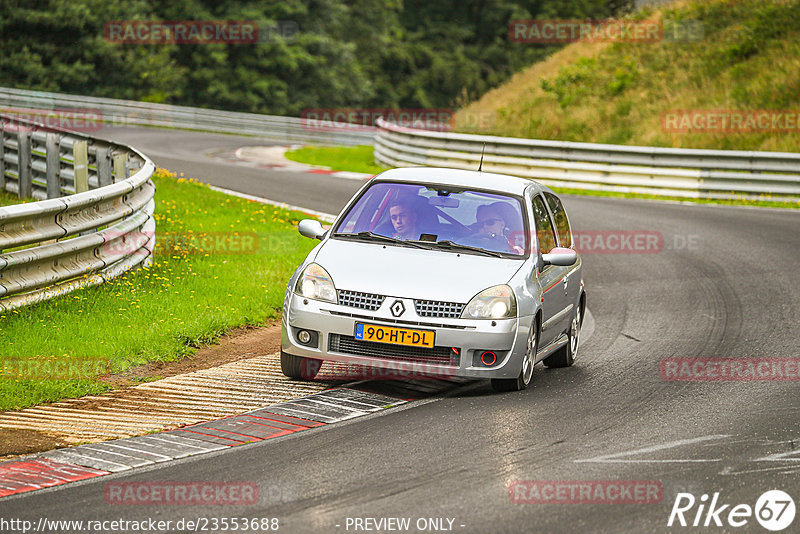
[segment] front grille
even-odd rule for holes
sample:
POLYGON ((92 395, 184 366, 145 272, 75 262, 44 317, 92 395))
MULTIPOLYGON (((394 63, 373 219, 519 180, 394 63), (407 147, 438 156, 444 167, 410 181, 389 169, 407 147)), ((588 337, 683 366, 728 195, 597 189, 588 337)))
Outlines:
POLYGON ((414 300, 415 307, 417 315, 421 317, 460 318, 465 304, 460 303, 426 300, 414 300))
POLYGON ((337 292, 339 303, 340 305, 374 311, 378 310, 381 306, 386 296, 376 294, 345 290, 338 290, 337 292))
POLYGON ((431 348, 412 347, 371 342, 356 339, 355 337, 337 334, 329 334, 329 351, 375 358, 432 363, 455 366, 459 366, 459 356, 454 353, 450 347, 435 346, 431 348))

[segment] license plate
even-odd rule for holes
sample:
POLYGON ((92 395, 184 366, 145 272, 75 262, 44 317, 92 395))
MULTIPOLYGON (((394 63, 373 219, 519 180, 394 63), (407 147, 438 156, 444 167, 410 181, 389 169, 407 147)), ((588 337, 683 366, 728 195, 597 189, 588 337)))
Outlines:
POLYGON ((420 330, 356 323, 355 337, 360 340, 390 344, 432 348, 434 345, 435 331, 420 330))

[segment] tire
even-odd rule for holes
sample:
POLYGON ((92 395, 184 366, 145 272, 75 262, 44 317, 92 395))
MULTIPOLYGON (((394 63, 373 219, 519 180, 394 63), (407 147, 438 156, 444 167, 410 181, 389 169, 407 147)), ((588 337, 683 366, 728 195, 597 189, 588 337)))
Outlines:
POLYGON ((532 381, 534 364, 538 348, 539 332, 538 320, 534 319, 535 323, 530 330, 526 345, 526 351, 520 375, 514 379, 491 379, 491 385, 494 390, 499 392, 520 391, 526 389, 532 381))
POLYGON ((286 377, 294 379, 311 380, 315 378, 321 367, 323 361, 315 359, 296 356, 281 351, 281 370, 286 377))
POLYGON ((582 306, 579 304, 571 322, 570 327, 567 333, 568 337, 568 344, 543 360, 544 365, 549 368, 562 368, 572 366, 578 351, 582 321, 582 306))

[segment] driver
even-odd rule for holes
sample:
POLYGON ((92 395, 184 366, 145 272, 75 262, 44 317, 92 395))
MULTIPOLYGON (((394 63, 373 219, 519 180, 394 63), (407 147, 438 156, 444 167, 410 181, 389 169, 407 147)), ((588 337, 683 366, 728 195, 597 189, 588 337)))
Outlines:
POLYGON ((507 204, 502 202, 497 202, 492 204, 482 205, 477 208, 476 215, 477 224, 479 232, 474 236, 487 241, 492 244, 488 248, 500 252, 510 252, 522 254, 521 247, 513 246, 509 239, 508 223, 514 218, 513 208, 507 204))
POLYGON ((414 210, 410 200, 401 198, 393 202, 390 206, 389 213, 392 224, 395 231, 393 238, 407 240, 415 240, 419 238, 419 234, 416 229, 417 223, 417 214, 414 210))
POLYGON ((506 225, 506 221, 494 205, 482 205, 477 208, 476 217, 478 225, 479 235, 486 235, 495 238, 499 236, 503 236, 506 225))

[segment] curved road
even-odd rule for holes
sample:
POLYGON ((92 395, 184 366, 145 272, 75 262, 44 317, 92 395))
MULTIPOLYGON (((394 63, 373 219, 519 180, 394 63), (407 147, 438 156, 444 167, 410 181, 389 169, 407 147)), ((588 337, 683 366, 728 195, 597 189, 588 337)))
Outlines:
POLYGON ((139 148, 160 167, 179 172, 209 184, 321 212, 337 213, 363 183, 359 181, 277 169, 264 169, 230 163, 226 158, 233 158, 233 152, 242 146, 267 145, 275 144, 248 137, 146 128, 105 127, 98 135, 139 148))
MULTIPOLYGON (((354 532, 346 518, 411 517, 413 533, 417 518, 451 518, 455 532, 664 532, 677 492, 719 494, 719 505, 731 504, 719 517, 724 522, 734 504, 754 505, 764 490, 780 489, 800 499, 800 381, 666 381, 659 372, 661 359, 685 357, 737 358, 800 357, 800 212, 704 206, 579 196, 564 198, 575 231, 654 231, 663 234, 664 250, 645 254, 584 254, 584 269, 590 307, 596 320, 594 335, 582 345, 574 368, 536 371, 533 386, 522 393, 494 394, 485 382, 470 383, 439 398, 346 423, 144 470, 5 499, 0 505, 2 517, 81 519, 216 517, 278 517, 285 532, 354 532), (110 481, 254 481, 261 487, 261 504, 247 507, 110 506, 103 501, 103 486, 110 481), (663 487, 663 500, 654 504, 516 504, 509 500, 509 484, 516 480, 559 481, 659 481, 663 487)), ((255 144, 252 139, 161 130, 109 130, 109 136, 140 148, 160 165, 220 186, 330 213, 336 213, 361 183, 318 175, 261 170, 206 159, 207 152, 255 144)), ((751 516, 744 529, 725 525, 725 531, 764 531, 751 516)), ((697 505, 684 515, 689 522, 694 521, 697 505)))

